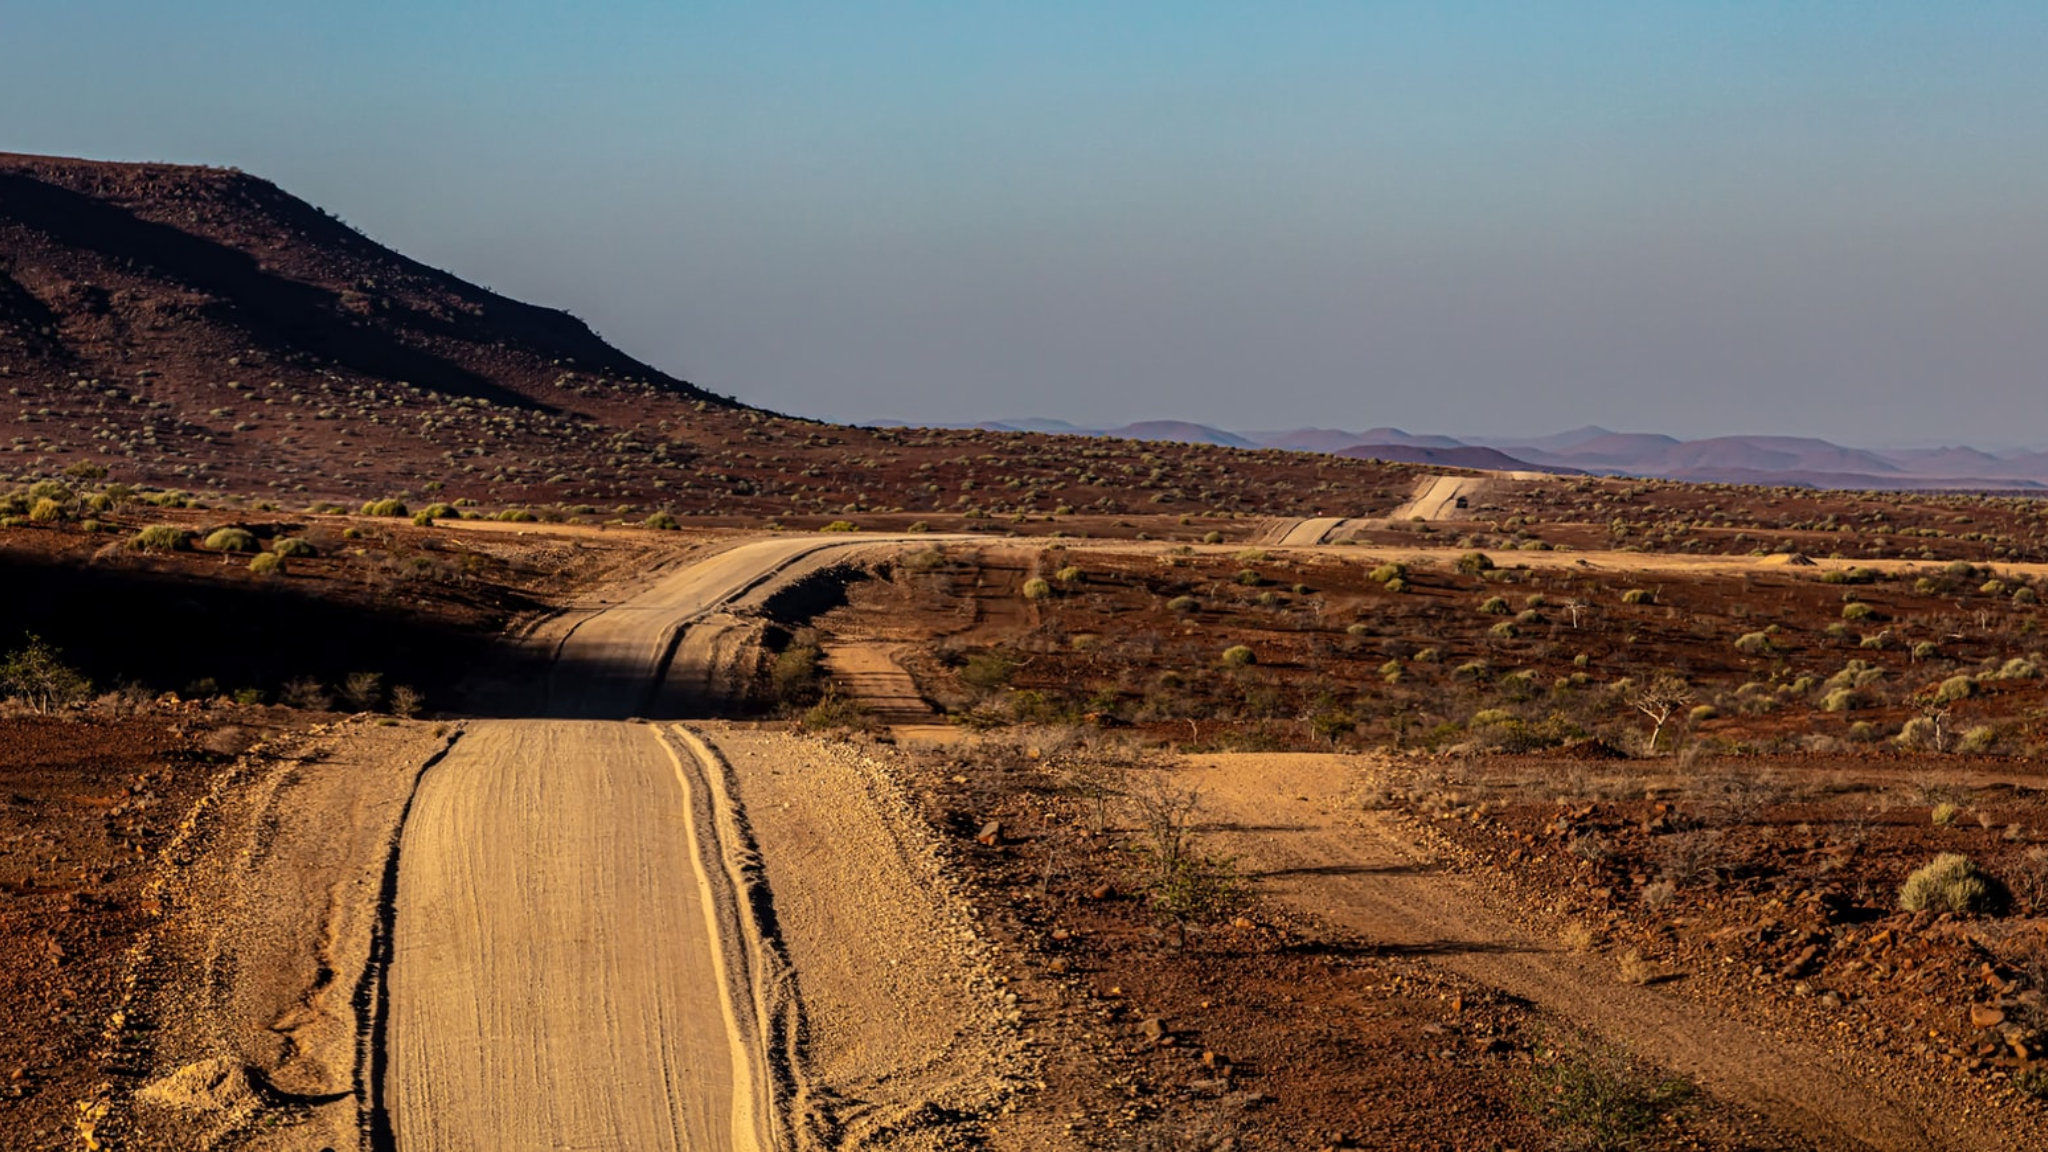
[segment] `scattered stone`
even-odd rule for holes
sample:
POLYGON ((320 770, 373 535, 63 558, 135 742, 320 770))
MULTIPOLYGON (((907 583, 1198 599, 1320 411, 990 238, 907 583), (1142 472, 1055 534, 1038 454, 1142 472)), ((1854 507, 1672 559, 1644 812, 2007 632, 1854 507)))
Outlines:
POLYGON ((1969 1011, 1969 1018, 1972 1026, 1981 1029, 1993 1028, 2005 1022, 2006 1014, 2003 1010, 1991 1005, 1972 1005, 1969 1011))
POLYGON ((1002 840, 1002 826, 999 820, 990 820, 983 825, 975 837, 976 841, 986 846, 997 846, 1002 840))

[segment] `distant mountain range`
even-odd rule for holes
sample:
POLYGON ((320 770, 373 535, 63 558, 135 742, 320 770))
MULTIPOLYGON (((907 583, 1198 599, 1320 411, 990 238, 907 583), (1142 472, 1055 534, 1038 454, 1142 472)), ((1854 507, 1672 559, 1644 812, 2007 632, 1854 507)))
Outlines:
POLYGON ((2048 452, 2029 450, 1990 452, 1966 446, 1881 450, 1847 447, 1816 438, 1765 435, 1727 436, 1688 440, 1652 433, 1621 433, 1593 425, 1534 438, 1453 437, 1377 427, 1355 432, 1320 427, 1270 431, 1231 431, 1185 421, 1153 420, 1109 428, 1085 427, 1054 419, 1021 419, 975 423, 981 429, 1054 433, 1311 452, 1475 469, 1656 477, 1701 482, 1749 483, 1823 488, 2027 490, 2048 488, 2048 452))

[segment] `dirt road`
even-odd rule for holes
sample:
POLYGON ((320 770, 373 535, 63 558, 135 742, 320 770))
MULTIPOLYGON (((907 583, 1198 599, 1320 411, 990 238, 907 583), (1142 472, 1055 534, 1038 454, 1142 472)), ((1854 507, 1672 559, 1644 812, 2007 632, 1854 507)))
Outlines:
POLYGON ((689 734, 621 720, 638 715, 687 715, 731 686, 722 682, 752 626, 736 611, 849 553, 893 541, 796 538, 749 542, 659 578, 617 604, 560 622, 545 700, 549 719, 478 721, 420 782, 395 857, 386 1008, 372 1044, 372 1139, 401 1150, 540 1147, 752 1150, 776 1147, 784 1119, 772 1097, 765 974, 739 877, 747 848, 720 835, 736 826, 704 749, 689 734))
MULTIPOLYGON (((578 719, 479 721, 421 783, 399 846, 383 1049, 389 1055, 373 1120, 404 1150, 534 1146, 735 1149, 770 1148, 773 1126, 735 900, 720 884, 722 851, 698 761, 646 725, 578 719)), ((726 631, 712 617, 845 543, 795 537, 745 544, 663 577, 621 603, 565 624, 547 689, 547 712, 560 717, 621 719, 673 699, 658 692, 679 651, 716 653, 716 642, 685 648, 685 630, 726 631)))
POLYGON ((686 768, 649 726, 585 721, 506 721, 477 725, 423 782, 404 830, 389 992, 389 1065, 383 1092, 397 1149, 554 1147, 749 1150, 773 1146, 755 1057, 732 983, 731 933, 724 931, 699 828, 702 789, 691 789, 686 768))
POLYGON ((1438 476, 1429 479, 1418 486, 1417 495, 1390 515, 1391 521, 1455 519, 1454 513, 1460 510, 1457 503, 1459 497, 1473 498, 1490 479, 1482 476, 1438 476))
POLYGON ((1899 1086, 1873 1082, 1853 1057, 1774 1036, 1692 1004, 1670 991, 1622 984, 1608 961, 1566 952, 1505 912, 1494 911, 1478 886, 1443 869, 1391 820, 1361 809, 1353 794, 1361 780, 1343 758, 1320 755, 1240 755, 1191 758, 1185 782, 1200 786, 1224 849, 1240 854, 1266 895, 1297 904, 1357 934, 1377 947, 1419 956, 1541 1006, 1682 1073, 1828 1148, 1911 1152, 2010 1146, 1964 1117, 1919 1110, 1900 1100, 1899 1086))

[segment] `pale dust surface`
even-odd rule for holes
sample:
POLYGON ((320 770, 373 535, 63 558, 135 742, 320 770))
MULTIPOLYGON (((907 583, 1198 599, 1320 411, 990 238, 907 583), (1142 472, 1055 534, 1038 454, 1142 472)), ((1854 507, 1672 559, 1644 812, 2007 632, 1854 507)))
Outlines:
POLYGON ((1471 878, 1451 873, 1392 818, 1363 806, 1358 797, 1385 768, 1368 759, 1319 754, 1238 754, 1188 757, 1179 779, 1200 789, 1211 832, 1222 851, 1239 854, 1259 893, 1300 906, 1374 945, 1421 957, 1537 1005, 1686 1075, 1829 1149, 1968 1150, 2010 1145, 1964 1118, 1911 1109, 1887 1083, 1867 1081, 1853 1066, 1857 1053, 1836 1053, 1762 1032, 1660 988, 1621 984, 1610 961, 1571 953, 1532 932, 1529 920, 1471 878))

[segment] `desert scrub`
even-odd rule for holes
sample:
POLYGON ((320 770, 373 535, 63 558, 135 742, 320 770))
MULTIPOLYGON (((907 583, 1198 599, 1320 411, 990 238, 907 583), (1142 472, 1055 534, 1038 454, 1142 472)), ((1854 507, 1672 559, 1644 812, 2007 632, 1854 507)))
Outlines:
POLYGON ((1936 827, 1944 828, 1953 827, 1960 811, 1957 805, 1951 802, 1943 802, 1934 806, 1930 814, 1931 823, 1936 827))
POLYGON ((1369 574, 1370 579, 1383 585, 1395 580, 1404 579, 1408 574, 1406 566, 1399 563, 1391 562, 1375 567, 1369 574))
POLYGON ((1049 598, 1052 593, 1051 584, 1046 580, 1039 577, 1033 577, 1025 581, 1022 586, 1022 594, 1026 599, 1035 601, 1049 598))
POLYGON ((399 518, 409 516, 409 509, 402 501, 395 498, 385 498, 364 503, 360 509, 360 513, 365 516, 399 518))
POLYGON ((317 550, 313 544, 301 538, 282 538, 273 543, 272 550, 279 557, 294 558, 309 558, 317 555, 317 550))
POLYGON ((1264 578, 1254 569, 1246 568, 1239 571, 1234 579, 1236 583, 1243 586, 1254 587, 1263 584, 1264 578))
POLYGON ((1507 615, 1510 609, 1507 601, 1503 597, 1495 596, 1483 601, 1478 608, 1482 614, 1493 615, 1507 615))
POLYGON ((1735 646, 1738 651, 1746 655, 1760 655, 1769 652, 1771 648, 1771 638, 1766 632, 1759 631, 1744 634, 1735 641, 1735 646))
POLYGON ((1976 692, 1977 682, 1969 675, 1957 675, 1942 681, 1934 696, 1934 701, 1938 706, 1971 697, 1976 692))
POLYGON ((31 633, 23 647, 7 654, 0 662, 0 688, 33 711, 40 713, 51 713, 71 703, 83 700, 90 694, 91 684, 88 679, 62 661, 60 651, 31 633))
POLYGON ((1622 594, 1621 599, 1622 603, 1631 605, 1648 604, 1655 603, 1656 597, 1653 591, 1646 589, 1629 589, 1622 594))
POLYGON ((822 668, 823 655, 816 631, 805 629, 795 634, 788 646, 776 656, 770 671, 771 685, 777 700, 786 706, 804 706, 817 702, 823 677, 822 668))
POLYGON ((274 552, 272 553, 259 553, 252 558, 248 566, 250 573, 259 576, 283 576, 286 571, 286 560, 274 552))
POLYGON ((1620 1053, 1556 1055, 1553 1063, 1538 1069, 1527 1103, 1559 1137, 1559 1146, 1595 1152, 1621 1152, 1641 1148, 1663 1123, 1666 1116, 1692 1099, 1693 1087, 1683 1079, 1639 1071, 1620 1053))
POLYGON ((1060 583, 1066 585, 1074 584, 1082 581, 1084 577, 1082 570, 1076 566, 1069 565, 1061 568, 1055 573, 1055 579, 1060 583))
POLYGON ((1969 858, 1956 853, 1943 853, 1910 875, 1899 891, 1899 906, 1904 910, 1914 912, 1929 910, 1965 913, 1992 912, 2000 902, 2001 892, 1993 879, 1980 871, 1969 858))
POLYGON ((1190 613, 1199 610, 1200 604, 1196 597, 1185 595, 1181 595, 1173 598, 1167 602, 1167 608, 1176 613, 1190 613))
POLYGON ((211 533, 205 538, 204 545, 208 550, 219 552, 238 552, 245 553, 258 551, 260 546, 254 534, 245 529, 234 527, 224 527, 211 533))
POLYGON ((680 524, 672 515, 665 511, 657 511, 647 516, 641 523, 641 527, 652 530, 673 531, 680 529, 680 524))
POLYGON ((1870 604, 1859 601, 1844 604, 1841 614, 1844 621, 1861 621, 1869 619, 1876 615, 1876 611, 1870 604))
POLYGON ((131 546, 139 550, 162 551, 179 551, 189 549, 193 535, 191 531, 172 525, 150 525, 140 530, 130 540, 131 546))
POLYGON ((1245 667, 1256 663, 1256 655, 1252 649, 1245 645, 1233 645, 1223 651, 1220 658, 1222 663, 1227 667, 1245 667))
POLYGON ((853 522, 844 519, 832 521, 819 530, 826 532, 841 532, 845 533, 858 532, 860 527, 853 522))
POLYGON ((503 522, 534 522, 537 518, 534 513, 522 508, 508 508, 497 513, 494 519, 503 522))

